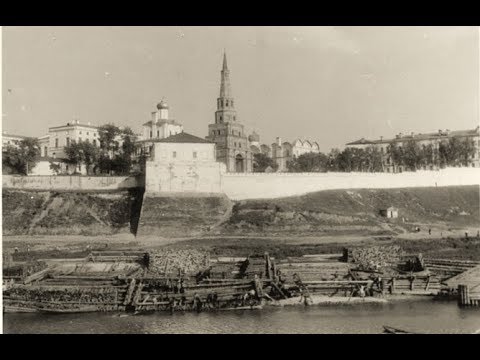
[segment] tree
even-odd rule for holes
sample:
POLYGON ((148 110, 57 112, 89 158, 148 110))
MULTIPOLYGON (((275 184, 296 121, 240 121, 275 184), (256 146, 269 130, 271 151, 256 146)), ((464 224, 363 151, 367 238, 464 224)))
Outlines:
POLYGON ((459 157, 459 159, 461 164, 465 166, 468 166, 470 162, 470 159, 474 157, 476 149, 475 147, 474 140, 469 138, 464 139, 460 144, 459 157))
POLYGON ((265 172, 266 168, 270 167, 275 170, 277 170, 278 166, 278 165, 273 159, 262 153, 255 153, 253 157, 253 171, 256 172, 265 172))
POLYGON ((36 165, 40 156, 40 147, 36 138, 26 138, 21 140, 18 147, 9 145, 3 150, 2 161, 2 167, 8 168, 14 173, 25 175, 27 175, 36 165))
POLYGON ((404 147, 403 156, 403 163, 409 170, 414 171, 417 169, 421 161, 421 151, 420 147, 416 141, 410 140, 405 143, 404 147))
POLYGON ((72 142, 70 145, 65 147, 64 150, 67 157, 67 162, 76 166, 83 164, 85 165, 88 175, 91 171, 92 165, 94 165, 98 162, 99 154, 98 148, 94 145, 88 142, 72 142))
POLYGON ((99 128, 99 136, 100 148, 107 153, 112 157, 114 152, 118 151, 119 145, 115 138, 120 134, 120 130, 115 124, 110 123, 104 125, 99 128))
POLYGON ((381 153, 377 148, 373 146, 370 146, 365 149, 365 153, 368 167, 367 166, 367 171, 372 172, 378 172, 383 171, 383 158, 381 153))
POLYGON ((322 153, 316 153, 310 152, 301 155, 291 161, 287 164, 289 171, 294 172, 326 172, 328 167, 328 156, 322 153))

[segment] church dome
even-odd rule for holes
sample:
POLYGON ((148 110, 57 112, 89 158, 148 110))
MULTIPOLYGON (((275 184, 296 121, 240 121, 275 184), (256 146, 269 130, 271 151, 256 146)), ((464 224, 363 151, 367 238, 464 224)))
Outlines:
POLYGON ((258 134, 255 132, 253 132, 248 138, 249 141, 252 142, 259 142, 260 138, 258 134))
POLYGON ((160 103, 157 104, 157 109, 167 109, 169 108, 167 103, 165 101, 161 100, 160 103))

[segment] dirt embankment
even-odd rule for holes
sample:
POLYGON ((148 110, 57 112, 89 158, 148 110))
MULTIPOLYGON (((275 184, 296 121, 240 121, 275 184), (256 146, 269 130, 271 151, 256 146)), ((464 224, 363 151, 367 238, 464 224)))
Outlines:
POLYGON ((155 235, 165 237, 200 236, 210 233, 217 228, 220 228, 222 223, 228 221, 233 203, 225 196, 215 196, 175 196, 153 197, 147 196, 144 198, 138 231, 139 236, 155 235))
POLYGON ((134 189, 129 191, 101 192, 64 192, 4 190, 2 194, 3 214, 3 235, 105 235, 135 232, 139 215, 142 197, 143 193, 139 190, 134 189))
POLYGON ((417 226, 437 228, 464 227, 476 227, 480 225, 479 202, 479 186, 456 186, 450 187, 384 189, 336 190, 316 192, 301 196, 264 200, 250 200, 237 202, 233 208, 232 215, 228 223, 223 226, 221 233, 226 234, 277 235, 290 234, 301 235, 318 234, 395 235, 410 232, 417 226), (398 207, 399 215, 397 219, 386 219, 380 215, 380 210, 391 206, 398 207))

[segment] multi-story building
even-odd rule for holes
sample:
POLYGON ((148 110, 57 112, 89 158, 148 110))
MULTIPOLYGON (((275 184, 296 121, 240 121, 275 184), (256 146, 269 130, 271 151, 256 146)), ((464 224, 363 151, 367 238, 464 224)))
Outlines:
POLYGON ((385 172, 401 172, 405 170, 404 166, 400 165, 394 163, 388 151, 390 144, 395 144, 401 149, 408 141, 415 141, 422 149, 432 144, 432 158, 430 164, 422 166, 424 170, 432 170, 437 168, 437 163, 435 157, 439 148, 440 143, 444 142, 448 142, 451 138, 455 137, 462 141, 465 139, 472 139, 475 149, 473 156, 469 160, 469 166, 474 167, 480 167, 480 126, 474 129, 453 131, 448 130, 438 130, 438 132, 426 133, 413 133, 407 134, 399 133, 394 138, 386 139, 382 137, 377 140, 370 140, 363 138, 346 144, 347 148, 365 149, 371 147, 378 149, 382 155, 383 167, 385 172))
POLYGON ((49 128, 49 136, 48 157, 64 159, 65 157, 64 147, 69 145, 73 142, 80 142, 84 141, 89 142, 96 146, 100 147, 99 134, 99 128, 89 124, 80 124, 80 120, 76 120, 71 123, 67 123, 66 125, 58 126, 49 128))
POLYGON ((221 76, 220 95, 217 99, 217 110, 215 113, 215 123, 209 124, 206 139, 216 144, 216 160, 225 163, 228 172, 252 172, 252 153, 249 142, 244 130, 244 125, 239 122, 236 112, 230 83, 229 70, 227 64, 226 54, 224 54, 221 76))
POLYGON ((28 137, 24 136, 11 134, 8 134, 5 130, 2 135, 2 148, 4 148, 9 145, 14 146, 18 146, 20 142, 26 138, 28 137))
POLYGON ((282 142, 280 137, 276 137, 276 142, 270 146, 263 144, 259 146, 259 137, 255 132, 249 137, 251 145, 251 150, 253 154, 262 153, 273 159, 278 166, 277 171, 281 172, 288 171, 288 162, 306 153, 319 153, 319 146, 317 142, 306 140, 297 139, 291 143, 289 142, 282 142))

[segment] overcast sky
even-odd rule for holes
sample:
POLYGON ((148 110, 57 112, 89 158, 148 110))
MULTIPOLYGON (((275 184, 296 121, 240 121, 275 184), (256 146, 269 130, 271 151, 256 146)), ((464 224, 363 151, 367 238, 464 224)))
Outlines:
POLYGON ((261 142, 272 143, 276 136, 291 141, 298 137, 315 139, 323 152, 359 138, 393 137, 398 132, 405 133, 474 128, 478 125, 479 97, 478 29, 473 27, 450 27, 436 28, 414 27, 3 27, 2 99, 3 103, 3 130, 16 134, 39 136, 46 134, 49 126, 59 126, 79 117, 81 123, 128 125, 138 133, 162 97, 169 103, 172 117, 182 123, 185 131, 201 137, 206 137, 209 123, 213 122, 218 94, 223 52, 226 48, 238 120, 245 124, 248 132, 255 130, 260 134, 261 142))

